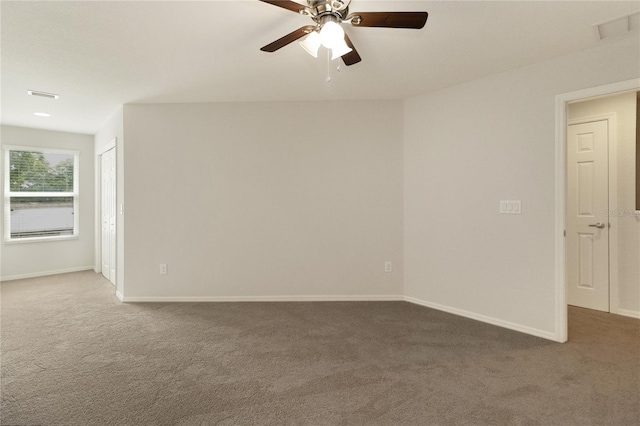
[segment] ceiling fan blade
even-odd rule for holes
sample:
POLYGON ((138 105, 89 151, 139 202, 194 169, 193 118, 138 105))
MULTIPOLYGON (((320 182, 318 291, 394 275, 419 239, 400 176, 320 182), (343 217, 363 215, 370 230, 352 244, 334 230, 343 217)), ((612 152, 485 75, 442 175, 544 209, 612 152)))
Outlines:
POLYGON ((342 59, 346 66, 354 65, 362 60, 360 56, 356 50, 353 44, 347 34, 345 34, 345 41, 348 46, 352 49, 352 51, 342 56, 342 59))
POLYGON ((360 13, 352 13, 347 17, 347 21, 351 21, 352 25, 362 27, 376 27, 397 28, 420 29, 425 26, 428 16, 428 12, 362 12, 360 13))
POLYGON ((287 0, 258 0, 260 1, 280 7, 294 12, 299 14, 301 11, 306 9, 306 6, 293 1, 287 0))
POLYGON ((307 25, 296 30, 273 42, 261 48, 260 50, 266 52, 274 52, 279 49, 303 37, 309 33, 314 30, 315 26, 311 25, 307 25))

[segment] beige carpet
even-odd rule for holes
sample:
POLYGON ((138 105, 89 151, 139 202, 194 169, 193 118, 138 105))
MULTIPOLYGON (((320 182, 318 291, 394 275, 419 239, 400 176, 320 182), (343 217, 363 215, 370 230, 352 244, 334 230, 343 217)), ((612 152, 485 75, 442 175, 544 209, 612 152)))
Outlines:
POLYGON ((580 309, 570 309, 570 343, 559 344, 403 302, 329 303, 122 304, 113 296, 114 287, 92 272, 1 283, 2 425, 495 425, 640 425, 640 320, 580 309))

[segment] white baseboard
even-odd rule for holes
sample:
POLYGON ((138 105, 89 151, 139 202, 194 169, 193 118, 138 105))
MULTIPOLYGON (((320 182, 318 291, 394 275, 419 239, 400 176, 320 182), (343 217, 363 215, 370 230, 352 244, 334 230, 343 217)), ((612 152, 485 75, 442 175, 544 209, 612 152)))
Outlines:
POLYGON ((468 318, 493 325, 509 329, 527 334, 558 342, 563 342, 555 333, 526 326, 518 324, 464 310, 426 301, 408 296, 404 296, 404 300, 408 302, 437 310, 468 318))
POLYGON ((117 289, 115 294, 118 299, 122 302, 124 302, 124 297, 122 293, 119 291, 117 289))
POLYGON ((360 302, 367 301, 404 301, 475 320, 554 341, 560 341, 555 333, 537 329, 471 312, 401 295, 325 295, 303 296, 213 296, 191 297, 174 297, 170 296, 164 297, 124 297, 117 291, 118 298, 126 303, 151 303, 174 302, 296 302, 323 302, 356 301, 360 302))
POLYGON ((134 297, 125 296, 120 299, 124 302, 139 303, 154 302, 232 302, 328 302, 351 301, 404 301, 403 295, 312 295, 310 296, 213 296, 191 297, 134 297))
POLYGON ((93 266, 85 266, 83 267, 71 268, 59 270, 39 272, 37 273, 26 274, 9 276, 1 277, 0 281, 7 281, 24 279, 41 277, 46 276, 62 274, 83 271, 89 270, 93 270, 93 266))
POLYGON ((613 312, 616 314, 629 317, 640 319, 640 312, 631 310, 623 309, 618 308, 616 312, 613 312))

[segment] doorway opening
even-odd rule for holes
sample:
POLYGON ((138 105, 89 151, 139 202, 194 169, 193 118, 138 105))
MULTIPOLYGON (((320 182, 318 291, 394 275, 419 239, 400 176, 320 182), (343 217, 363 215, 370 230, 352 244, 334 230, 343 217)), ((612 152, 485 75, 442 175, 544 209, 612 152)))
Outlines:
MULTIPOLYGON (((605 120, 607 139, 611 136, 609 129, 611 117, 595 116, 589 117, 585 120, 570 123, 569 106, 583 101, 640 90, 640 78, 626 81, 573 92, 556 96, 556 254, 556 314, 555 333, 557 341, 566 342, 568 337, 568 260, 567 252, 568 228, 568 172, 568 150, 569 125, 580 124, 605 120)), ((612 231, 617 224, 612 212, 617 213, 615 204, 609 202, 615 194, 616 188, 609 187, 611 170, 606 170, 607 183, 600 187, 606 187, 606 207, 604 213, 606 220, 590 220, 598 218, 594 215, 582 225, 592 229, 588 232, 575 230, 574 239, 582 238, 577 247, 582 243, 582 255, 587 259, 598 250, 603 251, 602 247, 606 247, 608 265, 609 249, 614 242, 617 248, 616 235, 611 240, 612 231), (596 232, 600 232, 601 243, 599 248, 594 245, 598 236, 596 232), (603 233, 607 230, 605 239, 603 233)), ((624 315, 635 316, 633 313, 621 311, 617 306, 619 298, 615 286, 607 289, 608 311, 624 315)), ((577 139, 572 142, 586 153, 593 142, 591 136, 584 136, 581 141, 579 135, 591 133, 579 128, 574 135, 577 139)), ((595 269, 587 262, 583 262, 582 267, 583 285, 587 289, 596 277, 595 269)), ((602 207, 590 204, 588 188, 592 191, 592 195, 599 190, 588 186, 577 189, 583 193, 583 202, 577 209, 594 209, 602 207)), ((587 165, 582 166, 578 165, 571 171, 575 174, 582 174, 582 180, 594 178, 595 168, 587 165)), ((611 270, 614 274, 613 278, 617 283, 616 268, 606 267, 607 287, 611 281, 611 270)), ((611 159, 611 152, 606 148, 607 165, 611 159)), ((587 164, 586 160, 574 158, 577 165, 581 161, 587 164)), ((612 156, 617 156, 614 148, 612 156)), ((613 253, 616 260, 618 253, 613 253)), ((600 276, 606 275, 600 271, 600 276)), ((575 195, 571 202, 575 202, 575 195)))

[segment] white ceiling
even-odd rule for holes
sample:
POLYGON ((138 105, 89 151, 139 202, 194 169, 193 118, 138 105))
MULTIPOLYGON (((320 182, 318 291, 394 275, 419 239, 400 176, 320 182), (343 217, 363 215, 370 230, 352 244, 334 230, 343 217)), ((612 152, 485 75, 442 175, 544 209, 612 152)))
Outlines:
MULTIPOLYGON (((409 97, 598 45, 592 26, 640 10, 639 1, 497 1, 448 1, 352 0, 350 11, 428 11, 430 16, 424 30, 412 30, 345 27, 364 61, 336 72, 334 62, 332 82, 326 84, 327 58, 314 59, 294 43, 274 53, 262 53, 259 48, 308 23, 310 19, 256 0, 155 2, 151 1, 83 1, 69 2, 47 1, 1 1, 1 115, 2 124, 93 134, 125 103, 170 102, 295 101, 351 99, 396 99, 409 97), (29 89, 61 94, 59 100, 42 99, 26 95, 29 89), (48 118, 35 117, 33 111, 53 114, 48 118)), ((639 37, 637 31, 627 37, 639 37)))

